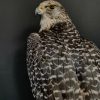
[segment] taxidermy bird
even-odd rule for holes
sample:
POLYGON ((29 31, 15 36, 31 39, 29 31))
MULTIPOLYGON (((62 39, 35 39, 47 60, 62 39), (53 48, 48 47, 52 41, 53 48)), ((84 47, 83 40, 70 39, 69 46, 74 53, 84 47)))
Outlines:
POLYGON ((27 66, 29 78, 32 89, 33 96, 35 100, 100 100, 100 51, 95 45, 95 44, 90 41, 89 41, 81 36, 69 17, 67 12, 66 12, 64 8, 59 2, 51 0, 46 0, 48 1, 44 1, 37 7, 35 12, 40 15, 41 15, 40 28, 39 32, 37 33, 31 33, 28 38, 27 45, 27 66))

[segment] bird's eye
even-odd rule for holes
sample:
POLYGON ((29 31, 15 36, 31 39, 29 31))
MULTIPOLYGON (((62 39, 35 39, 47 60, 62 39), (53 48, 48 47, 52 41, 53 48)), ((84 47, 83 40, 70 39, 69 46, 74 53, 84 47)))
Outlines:
POLYGON ((46 9, 48 6, 45 6, 46 9))
POLYGON ((54 5, 50 5, 50 9, 54 9, 55 6, 54 5))

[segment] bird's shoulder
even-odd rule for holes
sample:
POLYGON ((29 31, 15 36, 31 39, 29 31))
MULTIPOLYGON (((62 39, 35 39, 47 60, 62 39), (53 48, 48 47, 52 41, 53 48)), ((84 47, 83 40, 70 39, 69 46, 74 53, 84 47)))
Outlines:
POLYGON ((40 37, 38 33, 30 33, 29 37, 28 35, 28 40, 35 40, 40 39, 40 37))
POLYGON ((40 43, 40 37, 38 33, 30 33, 30 34, 27 39, 27 50, 29 51, 30 50, 34 50, 38 48, 40 43))

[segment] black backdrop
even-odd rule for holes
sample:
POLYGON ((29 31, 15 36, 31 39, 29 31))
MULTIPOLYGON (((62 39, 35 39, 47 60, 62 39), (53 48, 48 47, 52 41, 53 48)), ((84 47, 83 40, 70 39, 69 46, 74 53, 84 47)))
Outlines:
MULTIPOLYGON (((38 31, 39 27, 39 17, 34 15, 34 10, 41 0, 0 0, 0 100, 33 100, 32 97, 31 89, 29 85, 29 82, 27 74, 25 58, 26 56, 26 41, 27 37, 30 33, 34 31, 38 31)), ((81 34, 93 41, 100 47, 100 4, 100 0, 60 0, 62 4, 66 7, 66 9, 69 13, 73 21, 79 30, 81 34)))

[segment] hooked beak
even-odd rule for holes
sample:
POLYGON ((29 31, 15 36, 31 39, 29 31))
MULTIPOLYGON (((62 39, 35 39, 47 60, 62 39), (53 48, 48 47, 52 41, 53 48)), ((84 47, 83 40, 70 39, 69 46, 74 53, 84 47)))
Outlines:
POLYGON ((36 7, 35 14, 36 15, 38 14, 41 15, 41 11, 37 8, 36 7))

